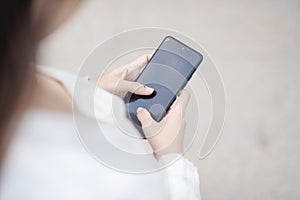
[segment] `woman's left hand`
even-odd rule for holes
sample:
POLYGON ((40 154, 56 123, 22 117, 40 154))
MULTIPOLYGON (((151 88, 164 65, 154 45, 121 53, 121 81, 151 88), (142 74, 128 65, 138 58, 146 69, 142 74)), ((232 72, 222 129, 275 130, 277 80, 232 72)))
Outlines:
POLYGON ((129 92, 134 93, 140 95, 151 95, 154 91, 154 89, 143 85, 135 81, 142 69, 148 62, 150 60, 151 56, 150 54, 145 54, 132 62, 102 75, 101 77, 91 78, 90 77, 90 81, 97 84, 98 86, 111 93, 119 96, 123 99, 127 92, 129 92))

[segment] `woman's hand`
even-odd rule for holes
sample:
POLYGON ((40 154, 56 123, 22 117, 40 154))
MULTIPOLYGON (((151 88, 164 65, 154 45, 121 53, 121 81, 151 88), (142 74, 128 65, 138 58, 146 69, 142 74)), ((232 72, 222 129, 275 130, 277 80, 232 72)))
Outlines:
POLYGON ((147 139, 152 147, 156 157, 159 158, 163 155, 171 153, 183 153, 183 142, 185 126, 184 114, 189 100, 189 93, 183 89, 178 97, 175 103, 168 112, 162 121, 158 123, 152 118, 150 114, 146 109, 142 108, 138 108, 137 112, 137 116, 142 125, 142 128, 147 139))
POLYGON ((126 94, 128 92, 134 93, 140 95, 150 95, 153 93, 154 89, 143 85, 135 81, 144 66, 147 64, 151 57, 151 55, 147 54, 145 54, 132 62, 105 74, 101 76, 99 81, 99 77, 95 78, 92 78, 89 80, 95 83, 100 87, 111 93, 120 96, 122 99, 126 94))

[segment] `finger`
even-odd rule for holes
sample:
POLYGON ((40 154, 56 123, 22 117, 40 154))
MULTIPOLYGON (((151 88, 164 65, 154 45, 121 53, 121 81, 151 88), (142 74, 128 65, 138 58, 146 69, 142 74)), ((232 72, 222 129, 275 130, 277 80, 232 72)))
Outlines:
POLYGON ((137 82, 130 81, 124 80, 120 80, 119 83, 116 88, 116 92, 130 92, 139 95, 151 95, 154 91, 154 89, 143 85, 137 82))
POLYGON ((145 54, 141 56, 136 59, 129 64, 133 67, 132 68, 136 69, 134 68, 141 68, 146 65, 149 61, 151 57, 151 54, 145 54))
POLYGON ((169 115, 169 112, 172 116, 173 113, 181 113, 182 115, 183 116, 186 110, 190 97, 189 92, 186 90, 182 90, 179 94, 179 95, 176 100, 175 104, 173 105, 168 113, 169 115))
POLYGON ((188 91, 186 90, 182 90, 179 94, 178 99, 181 104, 183 112, 184 111, 185 111, 189 102, 190 98, 190 95, 188 91))
POLYGON ((139 107, 137 110, 137 117, 141 124, 143 129, 144 129, 154 123, 154 121, 150 114, 146 109, 139 107))
POLYGON ((150 54, 144 54, 133 61, 126 65, 124 66, 128 69, 131 70, 142 69, 149 61, 152 55, 150 54))
POLYGON ((125 69, 122 74, 121 77, 121 79, 125 79, 125 77, 126 77, 128 73, 128 69, 125 69))
POLYGON ((147 139, 152 139, 150 138, 154 137, 160 133, 162 128, 163 128, 165 124, 161 123, 157 123, 152 117, 150 113, 145 109, 140 107, 140 108, 137 109, 137 117, 140 122, 141 123, 144 134, 147 139))
POLYGON ((125 76, 123 76, 123 79, 130 80, 128 81, 132 81, 136 80, 136 79, 140 73, 142 69, 149 61, 151 57, 151 54, 146 54, 136 59, 128 64, 125 65, 125 66, 118 69, 119 73, 125 73, 122 71, 127 71, 125 76))

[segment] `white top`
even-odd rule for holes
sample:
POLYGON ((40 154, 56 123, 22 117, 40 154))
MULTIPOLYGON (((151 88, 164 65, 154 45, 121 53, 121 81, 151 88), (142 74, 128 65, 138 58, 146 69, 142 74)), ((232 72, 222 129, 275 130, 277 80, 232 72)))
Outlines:
MULTIPOLYGON (((199 180, 197 169, 192 163, 182 157, 168 167, 153 172, 133 174, 129 169, 136 164, 121 165, 115 166, 101 162, 101 158, 97 157, 97 148, 93 149, 81 133, 77 132, 72 114, 53 112, 42 110, 31 110, 26 112, 8 152, 7 158, 2 164, 0 191, 0 200, 61 200, 65 199, 80 200, 85 199, 89 200, 112 199, 133 200, 137 199, 150 200, 163 200, 167 199, 190 200, 200 199, 199 180), (130 173, 121 172, 123 166, 128 167, 130 173)), ((74 101, 82 115, 77 117, 84 133, 89 136, 99 134, 99 128, 92 123, 91 117, 96 116, 102 131, 108 141, 124 151, 130 152, 149 153, 150 149, 149 145, 146 141, 123 134, 118 131, 113 115, 113 110, 108 102, 113 98, 111 94, 99 88, 95 90, 94 98, 95 106, 89 107, 84 97, 87 90, 75 89, 76 77, 67 73, 51 69, 41 68, 42 72, 62 82, 71 95, 75 96, 74 101)), ((108 151, 109 152, 100 152, 113 160, 121 163, 125 160, 108 151)), ((163 156, 158 163, 163 164, 177 156, 173 154, 163 156)), ((86 78, 82 78, 82 87, 93 88, 86 78)), ((122 118, 127 121, 122 108, 118 113, 118 120, 122 118)), ((114 100, 120 108, 124 107, 122 101, 114 100)), ((94 142, 99 149, 103 148, 101 143, 94 142)))

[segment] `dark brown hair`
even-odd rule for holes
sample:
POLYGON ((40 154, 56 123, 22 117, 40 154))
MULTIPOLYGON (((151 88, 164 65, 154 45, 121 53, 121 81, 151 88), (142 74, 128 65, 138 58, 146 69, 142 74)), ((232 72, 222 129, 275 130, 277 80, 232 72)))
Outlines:
POLYGON ((0 161, 6 145, 6 139, 11 125, 11 121, 14 116, 18 114, 15 112, 19 109, 21 100, 25 95, 26 91, 29 91, 30 82, 34 69, 32 66, 35 52, 35 37, 36 33, 34 33, 31 21, 32 0, 1 0, 0 5, 0 26, 1 30, 0 35, 0 102, 1 109, 0 116, 0 161))

